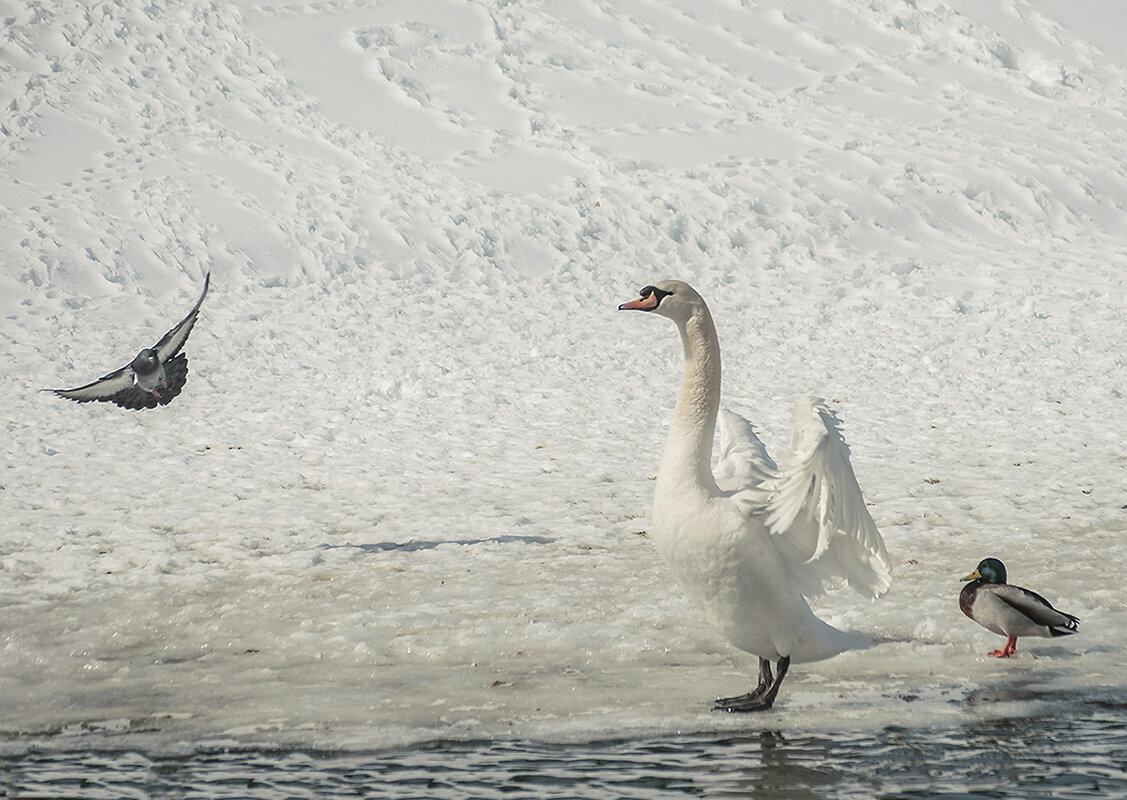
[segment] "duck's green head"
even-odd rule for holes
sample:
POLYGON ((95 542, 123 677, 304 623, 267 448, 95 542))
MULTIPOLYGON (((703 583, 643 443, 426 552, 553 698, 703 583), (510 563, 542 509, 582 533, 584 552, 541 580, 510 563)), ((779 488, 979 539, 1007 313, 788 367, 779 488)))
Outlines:
POLYGON ((1004 565, 1000 560, 993 558, 986 558, 980 562, 974 572, 960 579, 966 581, 980 579, 987 583, 998 584, 1005 584, 1007 579, 1006 569, 1004 565))

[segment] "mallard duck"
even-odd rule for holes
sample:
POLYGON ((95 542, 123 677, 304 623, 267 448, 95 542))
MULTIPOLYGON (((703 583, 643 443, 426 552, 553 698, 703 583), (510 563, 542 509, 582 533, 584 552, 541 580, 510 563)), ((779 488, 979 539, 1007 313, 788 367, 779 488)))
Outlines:
POLYGON ((1043 596, 1024 588, 1008 584, 1005 565, 997 558, 986 558, 979 563, 975 571, 960 580, 971 582, 962 589, 959 600, 960 608, 965 615, 991 631, 1007 637, 1005 647, 988 654, 993 657, 1007 657, 1016 652, 1016 641, 1019 636, 1055 637, 1073 634, 1078 630, 1079 618, 1055 609, 1043 596))
POLYGON ((795 406, 791 449, 777 466, 744 418, 727 411, 720 415, 720 347, 708 305, 692 287, 680 281, 664 281, 641 289, 640 298, 619 307, 670 318, 679 328, 684 348, 684 370, 680 394, 659 467, 654 497, 651 537, 675 579, 703 611, 706 618, 733 646, 759 657, 759 684, 748 694, 719 699, 713 708, 729 712, 758 712, 771 707, 791 663, 818 661, 867 644, 866 637, 834 628, 816 616, 805 599, 823 592, 823 581, 840 576, 860 593, 873 598, 887 590, 891 582, 890 561, 880 534, 869 513, 849 461, 849 452, 836 418, 823 401, 803 398, 795 406), (715 473, 711 462, 714 432, 719 421, 721 450, 715 473))

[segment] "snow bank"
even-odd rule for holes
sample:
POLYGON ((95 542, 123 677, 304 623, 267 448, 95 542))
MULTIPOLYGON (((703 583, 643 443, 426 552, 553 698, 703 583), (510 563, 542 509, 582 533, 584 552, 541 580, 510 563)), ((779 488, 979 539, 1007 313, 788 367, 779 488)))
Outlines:
POLYGON ((1127 610, 1117 578, 1127 564, 1124 331, 1127 199, 1124 23, 1113 4, 844 2, 495 4, 476 2, 18 2, 0 0, 7 35, 1 44, 0 387, 8 418, 0 487, 0 691, 3 734, 154 735, 166 742, 209 737, 376 746, 443 736, 589 737, 766 724, 804 729, 950 720, 1048 701, 1063 688, 1098 698, 1123 688, 1127 610), (795 671, 775 712, 751 722, 708 713, 708 699, 749 685, 754 661, 722 643, 668 579, 645 535, 652 483, 681 365, 672 327, 613 311, 645 283, 664 276, 688 279, 710 300, 725 352, 725 401, 757 422, 769 444, 783 443, 795 395, 826 395, 844 418, 858 476, 897 565, 894 590, 874 605, 839 591, 819 605, 829 622, 877 635, 879 646, 795 671), (188 345, 190 380, 170 407, 141 413, 66 403, 37 389, 83 384, 126 362, 188 310, 208 269, 213 286, 188 345), (1069 639, 1021 642, 1020 657, 1004 664, 983 656, 997 641, 957 612, 958 579, 987 554, 1004 558, 1013 577, 1084 620, 1069 639))

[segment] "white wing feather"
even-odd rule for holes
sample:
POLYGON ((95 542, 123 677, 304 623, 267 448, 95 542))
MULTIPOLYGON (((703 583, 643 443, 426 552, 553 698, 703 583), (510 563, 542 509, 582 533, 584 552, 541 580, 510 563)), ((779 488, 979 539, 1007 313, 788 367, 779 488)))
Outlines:
POLYGON ((748 420, 726 409, 721 409, 719 418, 720 440, 721 446, 717 464, 714 470, 714 476, 720 488, 729 491, 758 485, 775 475, 778 468, 757 436, 748 420))
POLYGON ((858 592, 875 598, 886 591, 891 583, 891 568, 884 542, 868 510, 849 460, 849 449, 841 433, 839 421, 822 400, 802 399, 795 406, 791 453, 767 476, 732 496, 744 511, 760 517, 770 533, 778 538, 779 549, 803 594, 809 596, 822 592, 824 582, 842 576, 858 592))

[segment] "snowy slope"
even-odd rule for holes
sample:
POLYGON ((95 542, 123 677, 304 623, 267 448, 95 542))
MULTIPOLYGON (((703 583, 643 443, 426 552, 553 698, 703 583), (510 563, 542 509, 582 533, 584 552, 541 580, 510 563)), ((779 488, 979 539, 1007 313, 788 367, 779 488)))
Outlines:
POLYGON ((724 347, 726 401, 759 424, 769 445, 785 442, 793 398, 810 392, 831 398, 846 424, 856 471, 897 566, 893 591, 873 605, 842 591, 819 603, 828 621, 882 637, 880 646, 794 671, 770 724, 811 727, 958 718, 982 696, 1025 704, 1071 689, 1088 698, 1123 692, 1127 609, 1118 578, 1127 566, 1127 382, 1122 343, 1127 265, 1127 17, 1115 2, 984 2, 625 0, 618 2, 99 2, 0 0, 5 37, 0 44, 0 390, 7 423, 0 487, 0 733, 104 732, 375 744, 453 735, 575 737, 748 725, 707 712, 709 696, 740 691, 752 680, 753 659, 724 645, 668 579, 645 535, 652 482, 680 371, 679 345, 669 324, 613 310, 654 278, 686 278, 709 299, 724 347), (1014 582, 1032 587, 1084 621, 1077 637, 1027 642, 1009 664, 983 657, 999 642, 957 612, 958 579, 987 554, 1005 559, 1014 582), (209 269, 213 285, 188 346, 189 384, 170 407, 137 413, 69 403, 36 390, 81 385, 125 363, 188 311, 209 269))

